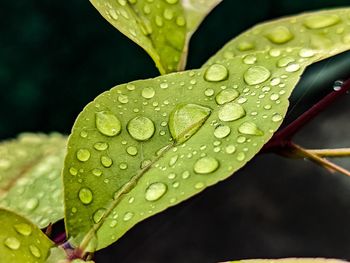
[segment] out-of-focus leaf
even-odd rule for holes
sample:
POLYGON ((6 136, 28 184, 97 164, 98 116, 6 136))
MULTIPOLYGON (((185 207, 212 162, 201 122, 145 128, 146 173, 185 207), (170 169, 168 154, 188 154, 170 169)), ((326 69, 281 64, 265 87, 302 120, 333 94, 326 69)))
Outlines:
POLYGON ((190 38, 200 23, 207 14, 221 0, 202 0, 198 1, 192 0, 165 0, 157 1, 135 0, 103 0, 90 0, 94 6, 108 22, 140 46, 151 56, 160 72, 162 74, 170 72, 183 70, 185 68, 188 46, 190 38))
POLYGON ((36 226, 27 219, 10 211, 0 208, 0 261, 6 263, 45 263, 50 250, 55 244, 36 226))
POLYGON ((49 223, 53 223, 63 218, 63 191, 61 175, 66 143, 66 137, 58 134, 47 135, 26 133, 21 135, 17 139, 4 142, 0 144, 0 206, 14 211, 28 218, 38 226, 42 228, 46 227, 49 223))

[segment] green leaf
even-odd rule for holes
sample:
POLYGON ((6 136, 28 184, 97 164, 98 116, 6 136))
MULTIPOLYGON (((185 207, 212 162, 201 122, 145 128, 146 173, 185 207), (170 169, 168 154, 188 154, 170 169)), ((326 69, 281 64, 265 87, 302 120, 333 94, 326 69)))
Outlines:
POLYGON ((27 133, 21 135, 15 140, 11 140, 0 144, 0 206, 15 211, 31 220, 38 226, 42 228, 46 227, 49 223, 53 223, 63 218, 63 188, 60 175, 63 165, 63 160, 65 152, 66 141, 66 137, 56 134, 48 135, 27 133))
POLYGON ((162 74, 170 72, 183 70, 185 67, 189 41, 193 33, 206 15, 221 0, 190 1, 168 0, 156 1, 134 0, 90 0, 94 6, 108 22, 140 46, 151 56, 160 72, 162 74))
POLYGON ((228 263, 344 263, 348 261, 342 261, 344 260, 335 259, 315 258, 286 258, 282 259, 256 259, 238 260, 225 262, 228 263))
MULTIPOLYGON (((280 126, 289 104, 288 99, 306 66, 325 57, 330 56, 350 48, 350 42, 346 46, 342 41, 343 35, 334 33, 339 27, 322 30, 322 36, 330 40, 326 46, 310 51, 309 31, 305 29, 299 37, 304 39, 303 47, 289 48, 288 44, 279 44, 278 55, 270 50, 258 51, 248 57, 242 54, 198 70, 176 73, 152 79, 138 81, 118 86, 100 95, 84 109, 77 119, 68 142, 68 152, 65 160, 64 177, 66 212, 66 224, 69 236, 73 238, 75 244, 86 250, 100 249, 111 244, 137 223, 200 192, 206 187, 223 180, 242 167, 258 152, 280 126)), ((349 10, 338 10, 342 20, 338 25, 344 28, 344 34, 349 31, 349 10)))
POLYGON ((37 263, 44 262, 49 254, 51 248, 54 244, 39 228, 25 218, 10 211, 0 208, 0 248, 1 262, 22 263, 24 262, 29 263, 37 263))

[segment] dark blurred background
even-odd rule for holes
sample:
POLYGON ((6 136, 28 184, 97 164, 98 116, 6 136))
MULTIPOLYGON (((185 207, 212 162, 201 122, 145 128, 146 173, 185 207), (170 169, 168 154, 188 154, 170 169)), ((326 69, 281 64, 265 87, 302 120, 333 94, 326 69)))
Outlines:
MULTIPOLYGON (((236 175, 186 202, 139 224, 125 235, 119 242, 96 254, 96 263, 119 262, 191 262, 214 262, 244 258, 313 257, 317 256, 350 259, 350 179, 340 174, 332 174, 308 161, 286 159, 270 154, 258 156, 236 175)), ((63 2, 45 0, 2 1, 0 11, 0 139, 10 138, 23 131, 57 131, 68 134, 75 118, 85 105, 99 94, 117 84, 158 75, 153 62, 144 51, 118 32, 103 19, 87 0, 78 0, 63 2)), ((349 5, 349 0, 273 0, 267 1, 255 0, 241 1, 225 0, 207 18, 192 39, 189 54, 188 68, 197 68, 234 36, 258 22, 304 11, 349 5)), ((287 121, 291 121, 321 97, 331 91, 334 80, 350 78, 350 54, 346 53, 316 65, 306 72, 292 99, 292 105, 287 121)), ((350 147, 350 95, 347 95, 313 121, 297 136, 296 141, 307 147, 350 147)), ((350 170, 350 158, 335 161, 350 170)))

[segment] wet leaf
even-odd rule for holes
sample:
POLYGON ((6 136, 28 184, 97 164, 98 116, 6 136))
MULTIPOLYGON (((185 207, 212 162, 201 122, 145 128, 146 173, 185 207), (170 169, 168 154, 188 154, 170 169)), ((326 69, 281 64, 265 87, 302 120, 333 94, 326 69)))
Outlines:
POLYGON ((99 0, 89 0, 107 21, 129 38, 140 46, 151 56, 160 72, 164 74, 168 72, 179 71, 185 68, 188 46, 190 38, 200 23, 207 14, 220 0, 188 1, 182 0, 168 0, 156 1, 134 0, 109 0, 105 1, 99 0))
MULTIPOLYGON (((334 33, 331 29, 322 31, 322 37, 329 39, 329 45, 311 51, 312 42, 308 31, 299 32, 304 40, 304 46, 290 48, 287 42, 279 44, 278 52, 269 50, 257 51, 249 56, 242 54, 207 65, 202 69, 171 74, 153 79, 137 81, 127 84, 120 85, 100 95, 84 109, 77 119, 68 143, 68 152, 65 160, 64 177, 67 229, 75 244, 86 250, 100 249, 114 242, 135 224, 150 216, 193 196, 207 187, 223 180, 242 167, 257 153, 279 127, 288 108, 288 99, 306 66, 327 56, 331 56, 350 48, 350 42, 346 45, 341 41, 342 37, 333 37, 334 33), (101 126, 97 124, 101 114, 108 116, 110 121, 101 126)), ((349 11, 340 10, 339 13, 345 32, 349 31, 349 11)), ((279 33, 285 34, 285 30, 277 29, 279 33)), ((274 33, 269 37, 274 38, 274 33)))
POLYGON ((346 261, 335 259, 315 258, 286 258, 282 259, 253 259, 241 260, 229 261, 225 263, 344 263, 348 261, 346 261))
POLYGON ((0 208, 0 248, 1 262, 22 263, 24 262, 29 263, 37 263, 46 262, 46 259, 50 252, 51 247, 55 244, 36 226, 28 220, 10 211, 0 208))
POLYGON ((48 135, 27 133, 21 135, 15 140, 11 140, 0 144, 0 206, 14 211, 28 218, 38 226, 42 228, 46 227, 49 223, 53 223, 63 218, 63 188, 61 178, 66 141, 66 137, 56 134, 48 135))

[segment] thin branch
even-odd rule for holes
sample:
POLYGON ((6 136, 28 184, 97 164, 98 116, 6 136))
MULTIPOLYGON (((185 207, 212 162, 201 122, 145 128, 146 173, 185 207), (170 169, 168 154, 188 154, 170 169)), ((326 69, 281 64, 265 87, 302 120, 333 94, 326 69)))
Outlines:
POLYGON ((308 152, 319 156, 320 157, 350 157, 350 148, 339 148, 337 149, 307 149, 308 152))
POLYGON ((315 154, 310 152, 307 150, 296 144, 292 143, 289 145, 293 148, 291 150, 296 154, 300 156, 308 159, 328 169, 329 170, 330 169, 337 172, 341 173, 345 175, 350 176, 350 171, 347 170, 342 167, 339 166, 330 161, 315 154))

